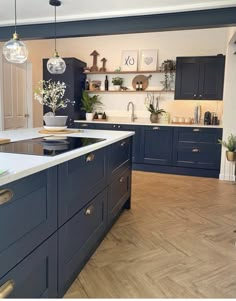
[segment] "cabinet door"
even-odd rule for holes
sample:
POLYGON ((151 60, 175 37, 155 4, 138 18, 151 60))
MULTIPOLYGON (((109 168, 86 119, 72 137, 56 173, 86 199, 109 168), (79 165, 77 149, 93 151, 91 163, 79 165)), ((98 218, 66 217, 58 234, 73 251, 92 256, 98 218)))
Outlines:
POLYGON ((199 70, 200 66, 198 62, 198 59, 193 57, 185 57, 181 58, 177 58, 176 65, 176 78, 175 95, 175 99, 196 99, 198 94, 199 80, 199 70))
POLYGON ((218 57, 214 57, 204 58, 200 59, 200 64, 199 87, 199 91, 198 93, 199 99, 210 100, 222 100, 223 98, 223 93, 224 75, 225 57, 223 56, 216 56, 218 57))
POLYGON ((78 213, 59 229, 59 246, 58 275, 59 295, 62 296, 67 290, 74 279, 81 270, 101 240, 105 233, 107 222, 107 189, 106 189, 98 195, 78 213))
POLYGON ((163 127, 156 126, 152 127, 148 126, 143 128, 143 150, 142 154, 143 158, 143 163, 163 165, 171 165, 172 157, 173 132, 173 128, 169 127, 167 127, 161 126, 163 127))
POLYGON ((28 256, 13 269, 2 278, 0 280, 0 289, 3 293, 5 290, 5 297, 14 298, 57 298, 57 235, 55 234, 46 241, 28 256))

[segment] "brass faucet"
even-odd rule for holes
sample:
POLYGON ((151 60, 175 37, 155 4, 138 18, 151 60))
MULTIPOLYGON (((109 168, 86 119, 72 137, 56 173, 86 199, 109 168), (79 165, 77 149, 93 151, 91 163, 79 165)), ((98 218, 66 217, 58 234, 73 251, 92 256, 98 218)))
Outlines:
POLYGON ((136 118, 137 120, 137 117, 135 117, 134 110, 134 103, 133 102, 129 102, 127 106, 127 110, 128 112, 131 104, 132 110, 131 117, 131 121, 134 122, 136 118))

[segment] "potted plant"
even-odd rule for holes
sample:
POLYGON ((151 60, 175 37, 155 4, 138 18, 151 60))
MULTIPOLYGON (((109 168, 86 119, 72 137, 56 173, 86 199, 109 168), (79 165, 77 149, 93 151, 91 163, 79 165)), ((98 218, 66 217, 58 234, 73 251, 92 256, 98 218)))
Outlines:
POLYGON ((123 83, 123 78, 119 77, 115 77, 111 79, 113 80, 112 81, 114 88, 114 90, 120 90, 121 87, 123 83))
POLYGON ((60 109, 65 109, 68 105, 70 102, 73 106, 75 102, 63 97, 65 93, 66 88, 66 84, 64 82, 48 80, 49 81, 47 81, 43 80, 39 81, 39 86, 35 89, 34 98, 38 101, 43 105, 49 107, 52 111, 43 116, 44 121, 47 126, 64 126, 66 123, 68 116, 56 116, 56 111, 60 109))
POLYGON ((159 116, 166 112, 165 110, 161 109, 159 109, 159 99, 157 96, 155 100, 154 97, 155 96, 150 96, 150 95, 146 98, 145 103, 146 107, 149 112, 151 113, 150 117, 150 121, 153 123, 158 123, 159 119, 159 116))
POLYGON ((174 72, 176 69, 176 61, 174 60, 170 60, 168 59, 163 62, 161 66, 161 71, 164 72, 165 76, 165 80, 160 82, 163 84, 163 89, 166 90, 172 90, 174 82, 174 72))
POLYGON ((230 161, 236 161, 236 136, 232 134, 230 134, 227 138, 227 140, 226 141, 220 140, 218 140, 220 144, 227 148, 226 155, 227 160, 230 161))
POLYGON ((86 113, 86 120, 90 121, 93 120, 93 113, 97 107, 98 109, 102 104, 102 102, 98 100, 99 96, 100 95, 97 95, 89 96, 88 92, 84 91, 83 90, 82 97, 82 111, 83 109, 86 113))

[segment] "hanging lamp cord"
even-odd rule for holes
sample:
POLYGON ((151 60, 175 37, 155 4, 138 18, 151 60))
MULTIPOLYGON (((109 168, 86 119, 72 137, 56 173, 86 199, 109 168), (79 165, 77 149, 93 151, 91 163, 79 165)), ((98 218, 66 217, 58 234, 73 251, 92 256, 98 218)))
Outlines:
POLYGON ((15 1, 15 26, 14 24, 15 28, 15 34, 16 32, 16 28, 17 18, 16 5, 16 0, 15 1))
POLYGON ((54 13, 55 17, 54 28, 54 38, 55 48, 55 52, 57 52, 57 47, 56 34, 57 34, 56 27, 56 18, 57 20, 56 16, 57 18, 56 13, 56 6, 54 6, 54 13))

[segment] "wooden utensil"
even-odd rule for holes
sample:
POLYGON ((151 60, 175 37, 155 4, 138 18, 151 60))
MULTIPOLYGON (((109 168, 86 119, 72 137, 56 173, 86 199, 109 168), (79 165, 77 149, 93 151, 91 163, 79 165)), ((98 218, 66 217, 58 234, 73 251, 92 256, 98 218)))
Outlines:
POLYGON ((142 82, 142 90, 144 90, 148 87, 149 83, 149 79, 153 76, 151 75, 147 76, 143 75, 138 75, 136 76, 135 76, 132 82, 132 85, 135 90, 136 90, 136 83, 139 82, 139 83, 142 82))
POLYGON ((0 144, 5 144, 11 142, 11 140, 7 138, 0 138, 0 144))

